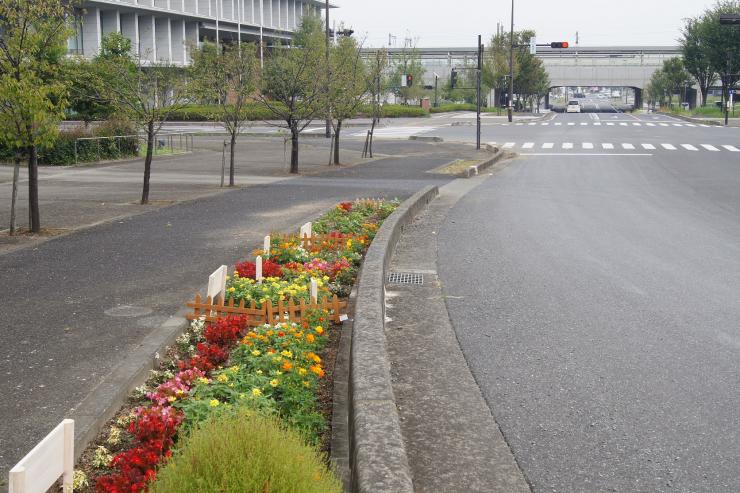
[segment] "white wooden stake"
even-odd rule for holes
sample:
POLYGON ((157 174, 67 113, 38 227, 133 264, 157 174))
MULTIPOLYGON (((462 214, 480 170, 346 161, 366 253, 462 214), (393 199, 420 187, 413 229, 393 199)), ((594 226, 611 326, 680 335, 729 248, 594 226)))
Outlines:
POLYGON ((262 256, 257 256, 256 259, 256 279, 259 284, 263 283, 262 282, 263 277, 263 273, 262 256))
POLYGON ((64 430, 63 473, 62 482, 63 480, 63 493, 73 493, 74 462, 74 420, 70 419, 65 419, 62 421, 64 430))
POLYGON ((300 235, 302 241, 305 237, 311 238, 312 236, 312 223, 310 222, 306 222, 300 229, 300 235))
POLYGON ((313 278, 311 279, 310 288, 310 296, 313 303, 318 303, 318 286, 317 279, 313 278))
POLYGON ((215 302, 219 296, 223 299, 225 299, 226 279, 228 272, 228 268, 226 265, 222 265, 209 276, 207 296, 211 297, 212 302, 215 302))
POLYGON ((271 239, 270 235, 266 235, 264 239, 264 243, 263 247, 264 255, 267 258, 271 257, 270 256, 271 243, 271 239))

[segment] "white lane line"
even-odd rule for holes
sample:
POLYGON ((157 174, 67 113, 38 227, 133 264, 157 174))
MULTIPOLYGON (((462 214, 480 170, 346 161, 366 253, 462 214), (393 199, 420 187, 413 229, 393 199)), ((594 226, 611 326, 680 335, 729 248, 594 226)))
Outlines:
POLYGON ((549 126, 550 124, 549 122, 545 122, 540 124, 543 126, 549 126))
POLYGON ((610 150, 614 149, 614 148, 613 144, 609 143, 602 143, 602 148, 608 150, 610 150))
POLYGON ((671 144, 662 143, 661 145, 664 149, 674 151, 676 150, 676 147, 671 144))
POLYGON ((710 127, 710 125, 704 124, 699 124, 699 126, 706 128, 710 127))
POLYGON ((525 156, 555 156, 564 157, 577 156, 600 157, 623 157, 627 156, 632 157, 650 157, 654 155, 651 153, 587 153, 583 152, 569 153, 562 152, 552 153, 538 153, 520 153, 520 155, 525 156))
POLYGON ((553 125, 557 126, 561 126, 562 124, 562 122, 557 122, 553 125))
POLYGON ((633 122, 632 125, 635 126, 642 126, 642 124, 637 122, 633 122))
POLYGON ((543 149, 552 149, 554 145, 554 143, 544 143, 542 146, 543 149))
POLYGON ((586 122, 585 122, 580 123, 581 126, 586 126, 590 124, 586 122))
POLYGON ((508 142, 503 145, 503 148, 508 149, 514 147, 516 144, 512 142, 508 142))
POLYGON ((573 143, 563 143, 562 146, 563 149, 573 149, 573 143))
POLYGON ((715 152, 719 152, 719 149, 712 145, 705 144, 701 144, 701 146, 705 149, 709 151, 715 152))
POLYGON ((523 123, 516 123, 515 126, 523 126, 523 123))
POLYGON ((653 127, 656 125, 653 123, 647 122, 649 123, 646 123, 647 126, 653 127))
POLYGON ((568 126, 574 126, 575 124, 574 122, 570 122, 569 121, 568 126))
POLYGON ((690 127, 696 127, 696 125, 695 124, 687 123, 686 122, 685 126, 690 127))
POLYGON ((613 126, 616 125, 612 122, 607 122, 606 125, 609 126, 613 126))
POLYGON ((681 144, 682 147, 687 150, 692 151, 698 151, 698 149, 694 146, 690 144, 681 144))
POLYGON ((523 149, 530 149, 534 147, 534 143, 530 142, 526 142, 528 143, 524 143, 522 146, 523 149))
POLYGON ((627 126, 629 125, 625 122, 621 122, 620 125, 621 126, 627 126))
POLYGON ((666 123, 659 123, 660 126, 664 127, 668 127, 670 125, 666 123))
POLYGON ((739 149, 732 145, 722 145, 722 147, 731 152, 740 152, 740 149, 739 149))
POLYGON ((593 149, 594 147, 593 143, 585 142, 583 143, 582 144, 582 148, 585 149, 593 149))
POLYGON ((532 126, 534 126, 538 124, 535 122, 531 122, 527 125, 532 126))
POLYGON ((682 127, 683 125, 684 124, 675 123, 671 124, 675 127, 682 127))
POLYGON ((635 148, 633 144, 627 143, 623 143, 622 145, 623 149, 628 150, 634 150, 635 148))
POLYGON ((644 149, 649 150, 654 150, 656 149, 654 145, 650 144, 642 143, 644 144, 641 144, 644 149))
POLYGON ((595 122, 594 125, 596 126, 600 126, 603 124, 600 122, 595 122))

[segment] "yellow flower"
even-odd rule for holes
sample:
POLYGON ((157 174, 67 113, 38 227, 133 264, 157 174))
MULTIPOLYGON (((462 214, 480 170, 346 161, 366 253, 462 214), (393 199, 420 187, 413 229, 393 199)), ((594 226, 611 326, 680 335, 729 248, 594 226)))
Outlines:
POLYGON ((279 376, 283 374, 283 372, 282 372, 278 370, 279 371, 275 371, 275 374, 279 376))
POLYGON ((293 357, 293 353, 292 352, 287 350, 283 350, 280 354, 288 358, 292 358, 293 357))
POLYGON ((204 384, 208 384, 210 382, 207 378, 201 377, 199 377, 198 380, 199 383, 204 384))
POLYGON ((167 398, 167 401, 171 403, 175 402, 177 399, 177 397, 173 396, 171 396, 167 398))
POLYGON ((257 370, 256 373, 258 375, 262 375, 263 373, 263 371, 261 370, 257 370))
POLYGON ((274 379, 270 381, 270 385, 273 387, 277 387, 279 385, 279 381, 276 379, 274 379))
POLYGON ((237 373, 240 369, 241 368, 237 365, 236 365, 229 368, 228 371, 233 374, 237 373))
POLYGON ((220 405, 221 404, 219 400, 215 399, 212 399, 209 403, 210 407, 216 407, 220 405))
POLYGON ((225 374, 221 374, 217 376, 217 381, 221 383, 224 383, 228 381, 228 376, 225 374))
POLYGON ((258 350, 254 350, 250 353, 254 356, 257 357, 261 355, 261 351, 258 350))
POLYGON ((311 385, 310 381, 304 381, 302 382, 303 384, 306 388, 310 388, 311 386, 311 385))
POLYGON ((299 375, 303 376, 307 374, 307 370, 304 368, 299 368, 298 372, 299 374, 299 375))
POLYGON ((229 288, 229 292, 232 293, 234 293, 236 291, 235 286, 234 288, 233 286, 229 288))
POLYGON ((323 334, 324 330, 323 327, 319 326, 318 326, 314 329, 319 335, 323 334))
POLYGON ((257 388, 253 388, 252 391, 252 395, 256 397, 258 397, 262 395, 262 393, 261 389, 257 388))

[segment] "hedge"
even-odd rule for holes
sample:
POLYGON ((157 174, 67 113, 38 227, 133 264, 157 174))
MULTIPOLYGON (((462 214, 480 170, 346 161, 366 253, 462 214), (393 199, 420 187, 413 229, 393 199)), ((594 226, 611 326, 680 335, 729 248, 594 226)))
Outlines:
MULTIPOLYGON (((180 110, 172 113, 169 119, 171 121, 214 121, 215 119, 213 115, 218 113, 219 109, 218 105, 188 105, 180 110)), ((254 121, 275 119, 274 114, 262 104, 258 103, 245 104, 245 115, 247 120, 254 121)), ((272 103, 279 108, 285 108, 281 103, 272 103)))

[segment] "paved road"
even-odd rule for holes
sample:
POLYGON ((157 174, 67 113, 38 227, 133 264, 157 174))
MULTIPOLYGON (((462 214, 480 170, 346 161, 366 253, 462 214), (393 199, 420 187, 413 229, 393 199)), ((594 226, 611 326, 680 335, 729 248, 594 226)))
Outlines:
POLYGON ((523 156, 463 199, 451 213, 440 232, 439 267, 450 312, 464 354, 509 444, 535 491, 737 492, 740 488, 740 369, 740 227, 740 155, 721 146, 740 147, 740 132, 734 129, 675 126, 645 126, 660 121, 647 117, 628 118, 625 126, 595 126, 588 115, 561 115, 548 126, 486 128, 499 142, 512 141, 523 156), (635 149, 603 149, 600 143, 634 143, 635 149), (673 143, 675 150, 661 148, 660 143, 673 143), (574 143, 572 149, 562 149, 562 142, 574 143), (642 144, 655 144, 656 149, 643 149, 642 144), (542 143, 557 144, 543 151, 542 143))
MULTIPOLYGON (((0 283, 4 288, 1 309, 0 396, 0 478, 5 478, 8 469, 90 392, 92 388, 148 334, 173 314, 206 282, 208 274, 219 265, 247 257, 269 231, 291 230, 338 202, 359 197, 406 197, 429 183, 445 183, 451 177, 425 173, 462 155, 463 147, 414 144, 415 156, 385 159, 316 176, 298 178, 236 190, 106 224, 0 256, 0 283), (117 309, 124 305, 138 307, 137 316, 129 317, 117 309)), ((377 151, 398 154, 399 146, 392 142, 378 144, 377 151)), ((348 144, 360 148, 360 141, 348 144)))

